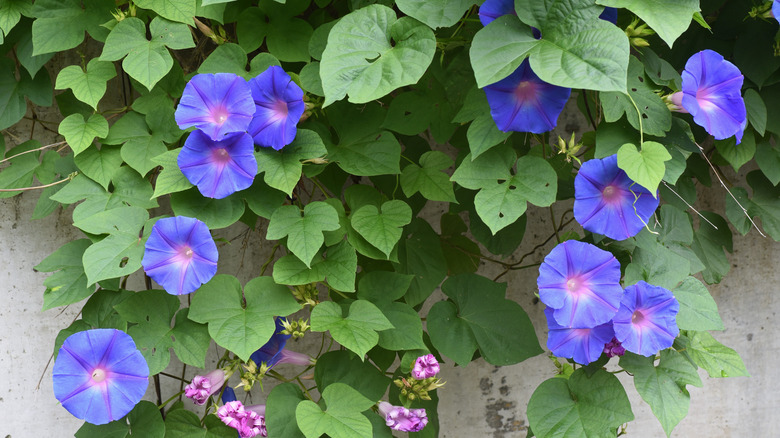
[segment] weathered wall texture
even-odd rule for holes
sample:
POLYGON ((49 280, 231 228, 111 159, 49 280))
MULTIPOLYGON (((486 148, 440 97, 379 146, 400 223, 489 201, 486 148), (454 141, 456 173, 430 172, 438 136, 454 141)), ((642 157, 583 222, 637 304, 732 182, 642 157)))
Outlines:
MULTIPOLYGON (((7 391, 0 390, 0 437, 70 437, 82 424, 59 406, 52 393, 50 359, 55 336, 77 318, 80 305, 41 312, 44 274, 34 272, 32 267, 61 245, 77 237, 79 231, 71 226, 70 210, 59 211, 40 221, 29 222, 38 193, 28 193, 20 197, 0 200, 0 291, 4 305, 0 309, 0 375, 7 391)), ((678 437, 772 437, 780 425, 774 409, 780 405, 780 372, 774 361, 779 350, 778 329, 773 323, 780 304, 775 298, 780 280, 780 273, 774 261, 780 257, 780 245, 753 233, 735 239, 732 270, 722 283, 709 288, 720 307, 726 330, 714 335, 722 342, 736 349, 744 358, 752 378, 710 379, 703 373, 704 388, 690 388, 693 409, 673 434, 678 437)), ((448 384, 439 392, 442 438, 475 437, 509 438, 526 436, 525 407, 534 389, 556 371, 546 356, 538 356, 518 365, 499 368, 480 360, 463 369, 446 364, 440 374, 448 384)), ((232 244, 220 243, 219 272, 237 275, 243 283, 259 272, 272 246, 262 240, 266 230, 247 231, 240 225, 215 233, 232 244)), ((542 346, 546 343, 545 322, 542 305, 533 303, 537 269, 514 271, 501 278, 508 283, 508 296, 522 305, 533 321, 542 346)), ((664 432, 647 405, 637 395, 628 376, 621 374, 637 419, 628 426, 629 437, 664 437, 664 432)), ((549 236, 551 228, 548 210, 530 208, 525 241, 514 255, 515 259, 549 236)), ((723 212, 723 191, 717 186, 702 192, 697 207, 723 212)), ((560 135, 583 128, 584 120, 568 110, 559 123, 560 135)), ((164 399, 180 390, 178 381, 162 377, 164 399)), ((311 335, 293 349, 317 351, 319 336, 311 335)), ((551 243, 526 259, 537 263, 555 245, 551 243)), ((423 213, 423 217, 439 217, 441 205, 432 204, 423 213)), ((42 143, 55 141, 54 133, 40 130, 36 136, 42 143)), ((495 265, 484 265, 480 273, 492 278, 500 272, 495 265)), ((141 288, 141 276, 137 273, 130 282, 130 287, 141 288)), ((213 367, 217 349, 212 347, 206 368, 213 367)), ((181 365, 174 358, 170 369, 175 375, 181 373, 181 365)), ((22 137, 30 134, 28 126, 10 133, 22 137)), ((257 391, 253 403, 261 403, 266 397, 257 391)), ((568 206, 557 206, 556 221, 568 206)), ((155 399, 151 385, 146 399, 155 399)), ((186 377, 191 378, 195 370, 187 368, 186 377)), ((269 380, 266 384, 266 393, 274 386, 269 380)))

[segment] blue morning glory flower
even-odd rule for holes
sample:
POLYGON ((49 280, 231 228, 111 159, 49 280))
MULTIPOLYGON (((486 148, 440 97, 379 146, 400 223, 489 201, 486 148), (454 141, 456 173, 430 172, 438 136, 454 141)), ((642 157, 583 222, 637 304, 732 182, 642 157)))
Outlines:
POLYGON ((285 328, 282 322, 282 318, 277 318, 275 331, 270 340, 259 349, 253 353, 250 357, 258 366, 265 363, 269 370, 278 364, 288 363, 306 366, 314 363, 312 358, 305 354, 291 351, 285 349, 286 343, 290 339, 291 335, 281 333, 285 328))
POLYGON ((201 131, 197 130, 189 135, 178 157, 178 165, 185 176, 191 183, 197 186, 202 195, 212 198, 221 199, 233 193, 250 187, 257 172, 257 164, 254 154, 254 145, 251 137, 246 132, 230 133, 221 140, 214 141, 201 131))
POLYGON ((55 396, 65 409, 78 418, 92 424, 101 425, 121 418, 128 414, 142 398, 148 386, 149 367, 131 337, 124 332, 114 329, 93 329, 72 334, 62 344, 53 368, 53 383, 55 396))
POLYGON ((517 15, 514 6, 514 0, 485 0, 483 4, 479 8, 478 16, 483 26, 486 26, 496 19, 504 15, 510 14, 517 15))
POLYGON ((553 315, 553 309, 547 307, 545 311, 549 329, 547 346, 555 356, 574 359, 575 362, 585 365, 597 360, 603 352, 606 344, 610 342, 614 336, 614 331, 611 321, 592 328, 566 328, 557 323, 553 315))
POLYGON ((612 254, 588 243, 570 240, 559 244, 546 256, 540 267, 537 282, 540 300, 554 311, 554 318, 559 325, 566 328, 593 328, 609 321, 617 312, 623 292, 619 284, 621 274, 619 262, 612 254))
POLYGON ((601 19, 612 23, 615 24, 617 23, 618 12, 617 8, 609 7, 605 7, 605 8, 599 17, 601 19))
POLYGON ((743 82, 743 76, 738 68, 719 54, 711 50, 704 50, 690 57, 682 74, 682 92, 675 93, 672 97, 672 102, 679 102, 684 109, 693 116, 694 122, 701 126, 716 139, 721 140, 735 135, 739 144, 747 121, 745 104, 741 94, 741 89, 743 82))
POLYGON ((513 131, 522 132, 543 133, 551 130, 556 126, 558 117, 569 98, 572 89, 555 86, 540 80, 532 70, 527 59, 514 72, 499 82, 484 87, 492 116, 498 128, 503 132, 513 131))
POLYGON ((772 6, 772 14, 780 23, 780 0, 774 0, 772 6))
POLYGON ((650 192, 639 184, 635 184, 617 164, 617 156, 613 155, 602 159, 592 159, 583 163, 575 179, 574 217, 586 230, 606 236, 616 240, 624 240, 637 234, 645 225, 659 204, 659 199, 652 196, 650 192))
POLYGON ((229 133, 245 131, 249 125, 255 111, 251 92, 248 85, 244 79, 232 73, 219 73, 215 74, 197 74, 187 83, 175 113, 175 120, 182 130, 193 126, 200 129, 213 140, 220 140, 229 133))
POLYGON ((297 132, 297 125, 305 109, 302 90, 281 67, 272 66, 248 82, 256 110, 247 131, 253 138, 255 143, 261 146, 270 147, 279 150, 294 140, 297 132))
POLYGON ((159 219, 154 225, 151 233, 146 243, 142 264, 146 273, 169 293, 175 295, 179 295, 192 293, 214 276, 217 270, 218 251, 207 226, 198 219, 182 216, 159 219))
POLYGON ((613 324, 616 338, 626 350, 644 356, 651 356, 663 349, 671 347, 679 332, 676 322, 676 316, 679 310, 679 304, 672 292, 664 288, 648 284, 640 280, 637 284, 627 287, 621 302, 620 308, 613 319, 613 324))

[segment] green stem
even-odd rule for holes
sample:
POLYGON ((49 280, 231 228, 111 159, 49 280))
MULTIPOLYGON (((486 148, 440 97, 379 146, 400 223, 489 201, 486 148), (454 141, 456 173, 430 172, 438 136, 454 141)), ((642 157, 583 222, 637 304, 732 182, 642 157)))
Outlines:
POLYGON ((630 93, 626 93, 629 99, 632 103, 637 113, 639 123, 640 143, 640 147, 641 149, 643 142, 644 144, 643 135, 643 126, 642 115, 640 110, 633 98, 631 97, 630 93))
POLYGON ((184 393, 184 390, 181 390, 181 391, 171 397, 165 401, 161 404, 156 407, 161 410, 169 403, 184 393))

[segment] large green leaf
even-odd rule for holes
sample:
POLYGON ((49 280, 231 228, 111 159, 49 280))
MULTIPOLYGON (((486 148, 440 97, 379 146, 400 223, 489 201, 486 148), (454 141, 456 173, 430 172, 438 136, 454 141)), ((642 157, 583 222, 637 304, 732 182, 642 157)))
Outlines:
POLYGON ((360 281, 358 291, 358 298, 370 301, 376 305, 388 319, 394 328, 379 332, 379 346, 394 351, 403 350, 428 349, 423 340, 423 330, 419 314, 408 304, 397 302, 407 292, 413 276, 384 271, 374 271, 363 276, 360 281))
POLYGON ((649 404, 654 414, 659 420, 667 435, 670 436, 673 429, 688 413, 690 397, 685 385, 701 387, 702 383, 694 366, 677 351, 666 349, 661 352, 661 359, 659 365, 654 367, 654 358, 644 357, 628 352, 620 359, 620 367, 633 374, 635 387, 644 401, 649 404))
POLYGON ((368 350, 377 345, 379 338, 377 331, 387 330, 394 327, 377 307, 369 301, 363 300, 357 300, 350 305, 347 317, 343 317, 342 308, 336 303, 330 301, 322 302, 315 307, 311 315, 311 326, 313 331, 330 331, 331 336, 342 345, 355 353, 362 359, 368 350))
POLYGON ((481 189, 474 199, 475 208, 480 217, 490 229, 493 234, 516 221, 525 212, 528 202, 538 206, 545 207, 550 205, 555 201, 557 189, 557 174, 550 164, 540 157, 524 156, 517 160, 517 173, 509 179, 503 179, 499 176, 492 179, 490 185, 481 189))
POLYGON ((629 400, 619 380, 613 375, 601 369, 589 376, 584 369, 579 368, 568 379, 556 377, 547 380, 537 387, 529 401, 527 413, 530 427, 539 438, 553 437, 570 438, 591 437, 595 438, 614 436, 616 429, 621 425, 634 419, 629 400))
POLYGON ((468 9, 468 8, 474 4, 474 0, 399 0, 395 3, 401 11, 410 16, 424 23, 434 29, 441 27, 450 27, 457 23, 468 9))
POLYGON ((401 146, 393 134, 388 131, 370 133, 358 138, 343 136, 339 144, 328 147, 329 161, 335 161, 345 172, 360 176, 370 176, 388 174, 401 174, 399 164, 401 153, 401 146))
POLYGON ((204 197, 194 188, 180 192, 174 193, 170 196, 171 207, 176 215, 192 217, 196 218, 202 221, 211 229, 218 229, 227 227, 238 221, 244 213, 245 209, 245 205, 242 199, 238 195, 234 195, 221 199, 214 199, 204 197))
POLYGON ((271 217, 266 236, 270 240, 277 240, 287 237, 287 248, 309 267, 314 257, 324 242, 323 231, 332 231, 340 228, 339 220, 337 212, 330 204, 318 201, 307 204, 302 213, 299 207, 292 205, 281 206, 274 211, 271 217))
POLYGON ((655 92, 655 88, 645 74, 645 67, 636 57, 631 56, 629 61, 627 89, 620 92, 608 92, 600 94, 605 121, 610 123, 618 121, 625 114, 630 124, 638 131, 640 127, 639 117, 643 118, 641 126, 646 135, 662 136, 671 129, 672 118, 671 113, 664 102, 655 92), (640 114, 636 113, 638 108, 640 114))
POLYGON ((457 309, 457 313, 450 304, 441 306, 428 317, 428 328, 432 343, 446 354, 452 354, 458 363, 465 364, 472 357, 468 350, 473 348, 475 341, 485 361, 500 366, 518 363, 542 352, 529 318, 523 309, 516 303, 505 298, 506 284, 496 283, 475 274, 463 274, 448 278, 442 286, 442 290, 452 301, 457 309), (459 342, 454 336, 465 335, 459 342), (467 327, 472 336, 465 333, 467 327))
POLYGON ((742 166, 750 161, 754 156, 756 152, 756 140, 752 130, 746 130, 740 144, 736 144, 736 140, 733 136, 724 140, 715 140, 715 145, 718 152, 734 169, 737 173, 742 166))
POLYGON ((372 426, 370 422, 361 412, 372 406, 375 402, 366 398, 354 389, 342 383, 333 383, 323 390, 322 396, 327 408, 324 412, 317 404, 309 400, 302 401, 296 406, 295 414, 299 428, 307 438, 317 438, 326 433, 333 438, 364 438, 372 435, 372 426))
POLYGON ((85 121, 83 115, 78 114, 72 114, 64 119, 60 124, 58 129, 60 134, 64 136, 69 145, 74 152, 75 156, 87 149, 92 143, 96 137, 106 137, 109 132, 109 128, 107 120, 101 114, 93 114, 85 121))
POLYGON ((265 421, 268 437, 275 438, 299 438, 304 437, 297 424, 295 413, 296 406, 302 401, 306 399, 298 385, 292 382, 288 382, 275 386, 269 394, 267 399, 265 421))
POLYGON ((689 26, 694 14, 699 11, 699 0, 596 0, 597 3, 604 6, 628 9, 644 21, 671 47, 675 41, 689 26))
POLYGON ((676 318, 676 322, 678 327, 683 330, 723 330, 724 326, 718 311, 717 305, 707 289, 699 280, 693 277, 687 277, 680 285, 673 289, 673 293, 680 305, 679 313, 676 318))
POLYGON ((472 160, 477 158, 481 155, 495 146, 505 142, 511 134, 511 132, 504 132, 498 129, 496 123, 490 113, 486 112, 476 118, 469 126, 467 132, 467 138, 471 154, 472 160))
POLYGON ((36 19, 32 25, 33 55, 65 51, 79 45, 84 39, 84 32, 88 31, 93 37, 105 36, 105 29, 99 26, 112 19, 111 11, 116 8, 115 2, 110 0, 39 0, 34 3, 32 14, 36 19))
POLYGON ((252 353, 258 349, 270 339, 275 329, 274 316, 286 316, 301 309, 287 287, 276 284, 270 277, 257 277, 247 283, 242 294, 240 283, 236 278, 228 275, 218 275, 202 286, 194 296, 190 308, 189 318, 199 323, 208 323, 208 331, 212 338, 221 346, 236 353, 239 357, 246 361, 252 353))
POLYGON ((90 296, 95 290, 94 286, 88 288, 87 279, 82 262, 83 253, 89 246, 91 242, 87 239, 79 239, 65 244, 43 260, 34 269, 40 272, 56 272, 47 278, 43 283, 46 288, 44 292, 44 299, 42 311, 55 307, 71 304, 90 296))
POLYGON ((692 358, 696 364, 706 370, 710 377, 726 377, 749 376, 742 359, 736 351, 723 345, 714 338, 708 332, 700 331, 688 332, 688 336, 689 342, 685 351, 692 358))
POLYGON ((75 434, 76 438, 134 438, 138 437, 151 438, 163 438, 166 434, 166 428, 159 410, 154 403, 147 401, 140 401, 127 416, 103 425, 94 425, 86 422, 75 434))
POLYGON ((412 211, 408 204, 399 200, 391 200, 383 204, 379 209, 373 205, 365 205, 354 211, 350 218, 352 227, 369 242, 389 257, 391 252, 401 237, 403 226, 409 224, 412 218, 412 211))
MULTIPOLYGON (((0 169, 0 188, 7 189, 28 187, 32 185, 34 173, 40 166, 39 157, 39 153, 35 152, 22 154, 24 152, 40 147, 40 142, 33 140, 22 143, 8 151, 8 157, 15 157, 9 159, 9 166, 0 169)), ((14 196, 22 192, 0 192, 0 198, 6 198, 14 196)))
POLYGON ((729 251, 732 251, 732 234, 728 227, 728 224, 720 215, 702 210, 701 214, 706 217, 709 223, 701 221, 699 225, 699 229, 694 232, 694 241, 691 248, 706 268, 702 273, 703 278, 708 284, 719 283, 725 274, 727 274, 731 266, 724 252, 724 248, 729 251))
POLYGON ((74 158, 75 163, 84 174, 101 185, 104 189, 108 190, 110 182, 114 175, 121 166, 123 161, 121 157, 119 148, 107 145, 103 145, 100 149, 96 148, 88 148, 74 158))
POLYGON ((258 173, 264 173, 264 179, 267 184, 290 195, 301 177, 303 165, 300 161, 305 160, 320 158, 328 153, 320 137, 315 131, 299 129, 293 142, 279 151, 268 148, 261 148, 255 155, 258 165, 258 173))
POLYGON ((144 252, 144 240, 138 236, 138 229, 135 233, 123 232, 112 234, 100 241, 95 243, 85 250, 82 259, 89 286, 99 281, 129 275, 141 268, 141 262, 144 252))
POLYGON ((22 15, 30 16, 32 12, 32 0, 7 0, 2 3, 3 7, 0 10, 0 29, 5 37, 9 34, 9 33, 18 23, 22 15))
POLYGON ((513 175, 509 172, 516 160, 516 155, 510 146, 503 146, 494 148, 478 157, 468 154, 463 160, 453 174, 451 180, 463 187, 474 190, 490 187, 499 179, 510 179, 513 175))
POLYGON ((511 74, 527 56, 532 70, 545 82, 564 87, 622 92, 626 91, 626 80, 629 57, 628 39, 623 31, 610 23, 597 18, 603 9, 586 0, 516 0, 515 6, 519 19, 511 15, 500 17, 478 32, 470 50, 471 60, 478 86, 482 87, 497 82, 511 74), (542 38, 538 40, 534 38, 529 25, 541 30, 542 38))
POLYGON ((193 18, 196 14, 196 0, 136 0, 135 3, 138 7, 152 10, 161 16, 169 20, 191 25, 193 24, 193 18))
POLYGON ((181 147, 158 155, 151 160, 163 168, 157 176, 154 193, 154 198, 167 194, 183 191, 193 187, 193 184, 189 182, 178 166, 177 162, 178 156, 182 149, 181 147))
POLYGON ((632 144, 624 144, 617 152, 618 166, 635 182, 648 190, 655 197, 657 197, 657 188, 664 176, 666 169, 664 163, 672 159, 672 157, 664 146, 659 143, 650 141, 645 141, 642 146, 641 151, 637 151, 636 146, 632 144))
POLYGON ((747 176, 747 182, 753 190, 753 197, 747 207, 750 215, 760 217, 764 230, 776 241, 780 241, 780 188, 775 186, 758 171, 752 171, 747 176))
POLYGON ((447 264, 441 248, 441 238, 426 221, 418 218, 413 220, 406 230, 407 239, 402 239, 399 244, 398 261, 394 266, 396 272, 415 275, 404 299, 408 305, 415 306, 425 301, 447 275, 447 264))
POLYGON ((116 70, 112 63, 93 58, 84 69, 77 65, 72 65, 63 69, 58 73, 56 81, 55 88, 60 89, 72 89, 76 98, 88 104, 97 110, 98 103, 105 93, 107 81, 116 76, 116 70))
POLYGON ((378 400, 384 396, 392 380, 368 361, 364 361, 352 352, 344 350, 326 352, 318 359, 314 373, 314 378, 318 387, 327 387, 334 383, 342 383, 348 385, 359 392, 368 399, 378 400))
POLYGON ((278 284, 301 285, 327 280, 329 286, 337 290, 345 292, 354 292, 357 267, 357 255, 354 248, 345 240, 336 245, 326 248, 325 257, 316 256, 309 267, 293 254, 286 255, 275 262, 273 268, 273 278, 278 284))
POLYGON ((165 421, 165 438, 235 438, 236 434, 236 430, 223 424, 217 416, 212 415, 206 416, 205 422, 205 429, 201 424, 200 418, 194 413, 183 408, 175 408, 166 412, 165 421))
POLYGON ((355 11, 341 18, 328 34, 328 43, 322 55, 320 71, 325 92, 325 106, 343 98, 348 94, 351 103, 365 103, 379 98, 402 86, 417 83, 433 59, 436 43, 434 35, 431 29, 410 17, 396 18, 395 12, 389 7, 376 4, 355 11))
POLYGON ((449 180, 449 176, 443 171, 453 165, 453 160, 441 151, 430 151, 423 154, 420 158, 420 165, 412 164, 407 165, 403 170, 400 179, 400 183, 405 196, 410 197, 419 191, 424 198, 434 201, 451 202, 456 202, 452 184, 449 180))
POLYGON ((177 297, 159 290, 137 292, 114 307, 123 319, 134 324, 128 331, 146 360, 152 375, 162 371, 168 366, 170 359, 170 348, 174 349, 179 359, 186 364, 201 368, 205 366, 205 356, 211 340, 205 324, 198 324, 188 319, 188 309, 179 310, 180 303, 177 297), (175 326, 171 327, 175 314, 175 326))

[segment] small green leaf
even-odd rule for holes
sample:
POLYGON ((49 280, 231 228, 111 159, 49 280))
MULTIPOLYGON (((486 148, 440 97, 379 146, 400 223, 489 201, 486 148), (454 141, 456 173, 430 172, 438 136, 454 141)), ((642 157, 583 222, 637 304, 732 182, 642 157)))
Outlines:
POLYGON ((193 18, 196 14, 196 0, 136 0, 135 3, 140 8, 152 10, 161 16, 170 20, 190 25, 194 25, 193 18))
POLYGON ((32 15, 37 18, 32 24, 33 45, 34 49, 33 55, 65 51, 79 45, 84 39, 84 32, 88 31, 93 36, 102 41, 106 31, 99 26, 112 19, 111 11, 116 8, 115 3, 97 0, 90 0, 85 4, 78 0, 39 0, 33 4, 32 15))
POLYGON ((415 306, 425 301, 447 275, 447 264, 441 248, 441 238, 426 221, 417 218, 405 230, 409 238, 400 240, 398 254, 398 263, 394 263, 395 272, 414 275, 412 282, 404 299, 408 305, 415 306))
POLYGON ((405 202, 398 200, 392 200, 385 203, 378 209, 372 205, 366 205, 353 212, 350 219, 353 228, 370 243, 379 249, 388 256, 401 237, 403 226, 409 224, 412 218, 412 210, 405 202))
MULTIPOLYGON (((173 65, 173 60, 165 45, 166 42, 171 43, 170 39, 166 40, 166 35, 152 35, 154 39, 150 41, 146 39, 146 27, 143 21, 134 17, 128 17, 116 25, 106 39, 103 51, 100 57, 101 61, 117 61, 125 56, 122 66, 126 73, 150 90, 169 72, 173 65)), ((162 0, 161 4, 169 2, 173 0, 162 0)), ((157 30, 162 30, 163 26, 156 26, 157 30)))
POLYGON ((361 438, 372 436, 372 426, 370 422, 361 412, 372 406, 374 401, 367 399, 354 389, 342 383, 333 383, 323 391, 322 396, 327 408, 324 413, 317 404, 309 400, 304 400, 297 405, 295 413, 298 425, 306 438, 317 438, 326 433, 333 438, 361 438))
POLYGON ((537 387, 529 400, 527 413, 530 427, 537 436, 544 437, 552 436, 571 437, 606 437, 614 434, 619 426, 634 419, 629 400, 619 380, 613 375, 604 370, 600 369, 589 377, 583 368, 579 368, 568 379, 556 377, 547 380, 537 387))
POLYGON ((689 26, 694 14, 700 11, 698 0, 596 0, 599 5, 611 7, 628 9, 644 21, 671 47, 675 41, 689 26))
POLYGON ((235 438, 236 434, 236 429, 229 427, 221 422, 218 417, 212 415, 205 418, 205 429, 201 424, 200 418, 194 413, 183 408, 173 409, 173 408, 166 413, 165 422, 165 438, 235 438))
POLYGON ((345 240, 336 245, 327 248, 324 259, 318 256, 312 261, 310 268, 294 255, 290 254, 281 258, 274 263, 273 272, 274 279, 278 284, 300 285, 327 280, 329 287, 344 292, 354 292, 357 267, 357 255, 354 248, 345 240))
POLYGON ((430 27, 434 29, 441 27, 450 27, 457 23, 468 9, 475 2, 472 0, 399 0, 395 3, 401 11, 414 18, 421 21, 430 27))
POLYGON ((269 52, 281 61, 286 62, 306 62, 310 61, 308 46, 309 42, 313 33, 313 29, 309 23, 299 18, 290 18, 288 19, 272 19, 268 28, 268 33, 266 37, 266 43, 269 52))
POLYGON ((474 335, 466 321, 458 317, 458 309, 454 302, 448 301, 439 301, 432 306, 427 317, 427 328, 433 344, 440 352, 449 357, 458 365, 465 366, 470 363, 475 352, 479 346, 474 335))
POLYGON ((673 293, 680 305, 679 313, 676 318, 677 326, 683 330, 723 330, 724 326, 719 314, 717 305, 705 286, 697 279, 693 277, 687 277, 680 285, 673 289, 673 293))
POLYGON ((780 187, 775 186, 769 181, 758 171, 752 171, 747 176, 747 182, 753 190, 753 197, 747 207, 750 215, 760 217, 765 231, 776 241, 780 241, 780 195, 780 187))
POLYGON ((245 209, 245 205, 243 201, 239 196, 235 195, 220 199, 205 198, 194 188, 185 191, 174 193, 170 196, 171 207, 176 215, 192 217, 196 218, 204 222, 212 230, 228 227, 238 221, 244 213, 245 209))
POLYGON ((719 154, 730 163, 737 173, 741 167, 752 159, 756 151, 756 141, 752 130, 747 130, 744 134, 741 143, 737 146, 735 136, 724 140, 715 140, 715 145, 719 154))
POLYGON ((326 96, 324 107, 348 95, 351 103, 365 103, 379 98, 402 86, 416 83, 420 79, 432 60, 435 50, 435 37, 431 29, 410 17, 396 18, 395 12, 390 7, 374 4, 357 10, 341 18, 329 33, 328 43, 322 56, 320 71, 326 96))
POLYGON ((178 156, 182 149, 181 147, 158 155, 151 160, 156 164, 162 166, 162 169, 157 176, 153 199, 163 195, 186 190, 193 186, 182 173, 177 163, 178 156))
POLYGON ((110 62, 101 61, 97 58, 93 58, 87 65, 85 72, 80 66, 74 65, 69 66, 61 70, 57 76, 55 88, 60 89, 72 89, 75 96, 79 100, 88 104, 97 111, 99 102, 106 92, 106 82, 116 76, 116 71, 114 65, 110 62))
POLYGON ((286 316, 301 309, 287 287, 276 284, 270 277, 258 277, 247 283, 242 294, 240 284, 236 278, 228 275, 218 275, 202 286, 194 296, 190 308, 189 318, 199 323, 208 323, 208 331, 212 338, 221 346, 236 353, 240 358, 246 361, 252 353, 263 345, 271 338, 275 328, 274 316, 286 316), (245 299, 245 306, 241 303, 245 299))
POLYGON ((343 138, 341 143, 328 147, 329 161, 335 161, 346 173, 362 176, 370 176, 401 173, 400 168, 401 145, 392 133, 388 131, 381 131, 368 134, 359 138, 343 138))
POLYGON ((300 161, 316 158, 320 158, 328 153, 320 137, 315 131, 300 129, 297 133, 295 140, 280 151, 276 151, 270 148, 261 148, 255 155, 258 165, 258 173, 264 173, 264 180, 270 186, 290 195, 301 177, 303 165, 300 161))
POLYGON ((91 245, 84 253, 82 258, 89 285, 92 285, 99 281, 129 275, 141 268, 141 262, 144 252, 144 242, 137 234, 120 233, 110 235, 102 240, 91 245))
POLYGON ((763 100, 757 91, 751 88, 745 91, 744 98, 748 119, 751 125, 761 137, 765 134, 767 119, 767 109, 763 100))
POLYGON ((60 124, 58 130, 65 138, 75 155, 77 155, 87 149, 92 143, 96 137, 102 138, 107 136, 109 132, 109 128, 107 120, 101 114, 92 114, 86 122, 81 114, 72 114, 64 119, 60 124))
POLYGON ((452 175, 451 180, 463 187, 473 190, 477 190, 488 187, 492 187, 497 180, 506 180, 511 179, 512 175, 510 171, 516 161, 517 156, 510 146, 503 146, 491 149, 478 157, 474 157, 471 153, 467 155, 452 175))
POLYGON ((731 266, 724 252, 724 247, 731 252, 732 248, 732 235, 727 223, 721 216, 711 212, 701 211, 700 213, 707 218, 708 222, 712 223, 717 229, 705 221, 701 221, 699 225, 699 229, 694 232, 694 241, 691 248, 706 268, 702 273, 703 278, 708 284, 719 283, 724 275, 727 274, 731 266))
POLYGON ((376 306, 367 300, 357 300, 350 305, 348 316, 344 319, 341 307, 336 303, 328 301, 322 302, 315 307, 311 315, 312 331, 329 331, 335 340, 345 347, 354 352, 361 358, 365 357, 366 352, 378 344, 379 335, 375 332, 393 328, 393 326, 376 306))
POLYGON ((472 160, 477 158, 482 154, 494 147, 506 141, 513 132, 503 132, 499 130, 492 116, 488 113, 484 113, 476 118, 469 126, 467 133, 467 138, 471 154, 472 160))
POLYGON ((270 240, 277 240, 287 237, 287 247, 309 267, 314 257, 324 242, 323 231, 332 231, 340 228, 337 211, 330 205, 320 200, 307 204, 302 213, 297 206, 291 205, 283 206, 276 209, 271 217, 267 232, 266 238, 270 240))
POLYGON ((476 33, 473 40, 470 51, 471 62, 479 88, 495 83, 508 76, 518 68, 538 42, 533 36, 531 28, 510 14, 498 18, 476 33))
POLYGON ((760 141, 756 146, 755 158, 758 166, 769 181, 775 186, 780 182, 780 150, 777 146, 773 146, 770 141, 760 141))
POLYGON ((391 381, 388 377, 368 361, 364 361, 352 352, 345 350, 327 352, 318 358, 313 378, 319 387, 327 387, 334 383, 342 383, 348 385, 359 392, 368 399, 377 400, 383 397, 391 381))
POLYGON ((71 304, 90 296, 95 290, 95 286, 87 287, 87 280, 82 261, 83 252, 91 245, 89 239, 79 239, 65 244, 38 264, 34 269, 40 272, 56 272, 47 278, 43 283, 46 288, 44 295, 43 311, 56 307, 71 304))
POLYGON ((656 142, 646 141, 642 146, 641 151, 637 151, 633 144, 625 144, 619 149, 617 154, 618 162, 618 167, 625 171, 628 176, 635 182, 647 189, 655 197, 657 197, 657 189, 665 173, 665 162, 671 160, 672 157, 664 146, 656 142))

